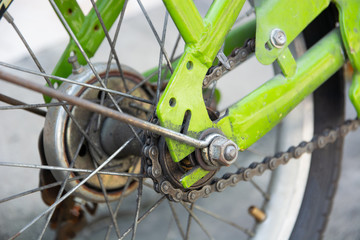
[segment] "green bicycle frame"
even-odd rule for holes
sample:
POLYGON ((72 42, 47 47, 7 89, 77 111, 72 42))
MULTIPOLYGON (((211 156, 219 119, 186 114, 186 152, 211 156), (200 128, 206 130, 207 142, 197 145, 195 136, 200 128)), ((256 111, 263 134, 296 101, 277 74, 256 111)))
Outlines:
MULTIPOLYGON (((356 0, 333 0, 340 12, 339 22, 341 30, 335 29, 297 61, 291 55, 288 46, 298 34, 330 4, 330 0, 303 0, 300 5, 297 1, 279 0, 255 0, 256 18, 256 29, 242 28, 235 29, 236 34, 228 34, 240 12, 245 0, 214 0, 205 17, 202 18, 192 0, 163 0, 166 7, 186 44, 183 56, 177 61, 175 70, 160 99, 156 112, 162 126, 185 134, 197 139, 201 132, 209 128, 218 128, 229 138, 236 142, 241 150, 245 150, 264 135, 278 123, 300 102, 340 68, 348 57, 355 69, 354 80, 349 95, 360 117, 360 2, 356 0), (208 70, 212 65, 225 40, 225 51, 242 44, 245 36, 253 36, 256 30, 256 57, 262 64, 270 64, 277 60, 283 72, 273 78, 228 109, 227 114, 213 123, 208 116, 202 94, 202 82, 208 70), (280 29, 286 34, 287 40, 282 48, 271 47, 270 33, 275 28, 280 29), (185 115, 191 117, 186 130, 182 130, 185 115)), ((99 23, 93 10, 85 17, 76 2, 68 0, 55 0, 74 33, 91 58, 104 38, 103 31, 97 31, 99 23)), ((105 25, 109 29, 122 9, 124 1, 111 1, 98 0, 97 5, 102 16, 106 16, 105 25)), ((81 65, 86 63, 71 40, 54 71, 55 75, 66 77, 71 73, 71 67, 66 61, 72 51, 77 52, 81 65)), ((194 148, 171 139, 166 139, 170 153, 174 161, 178 162, 195 150, 194 148)), ((200 169, 184 176, 182 183, 184 187, 188 187, 208 173, 200 169)), ((254 22, 247 26, 254 26, 254 22)))

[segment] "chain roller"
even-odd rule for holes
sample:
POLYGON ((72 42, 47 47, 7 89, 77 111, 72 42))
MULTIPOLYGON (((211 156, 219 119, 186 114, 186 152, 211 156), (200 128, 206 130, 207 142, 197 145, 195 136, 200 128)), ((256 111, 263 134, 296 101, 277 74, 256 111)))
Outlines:
MULTIPOLYGON (((235 173, 226 173, 220 178, 214 178, 206 185, 197 190, 181 189, 173 186, 162 173, 159 156, 159 136, 149 133, 146 143, 143 149, 144 153, 144 169, 147 174, 154 182, 154 187, 155 191, 166 195, 170 200, 174 201, 195 202, 198 198, 207 197, 214 192, 221 192, 230 186, 234 186, 241 181, 249 181, 255 176, 261 176, 267 170, 274 170, 281 165, 285 165, 292 159, 297 159, 306 153, 311 153, 317 149, 324 148, 327 144, 335 142, 339 138, 345 137, 350 131, 354 131, 359 127, 360 121, 356 119, 354 120, 348 120, 338 127, 331 130, 326 130, 321 134, 313 137, 312 141, 302 141, 299 145, 290 147, 286 152, 280 152, 271 157, 264 158, 262 162, 254 162, 246 168, 239 168, 235 173)), ((255 48, 255 40, 251 39, 246 42, 242 48, 238 48, 233 51, 227 59, 232 69, 241 62, 246 60, 250 53, 254 52, 255 48)), ((204 80, 203 85, 204 88, 210 86, 213 82, 218 80, 223 74, 228 71, 220 62, 218 65, 210 68, 204 80)))

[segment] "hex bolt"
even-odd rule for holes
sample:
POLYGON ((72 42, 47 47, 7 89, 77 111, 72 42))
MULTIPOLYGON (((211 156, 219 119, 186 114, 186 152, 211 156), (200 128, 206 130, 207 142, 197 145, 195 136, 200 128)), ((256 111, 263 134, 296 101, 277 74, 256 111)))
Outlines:
POLYGON ((234 147, 236 146, 230 145, 225 148, 224 156, 226 160, 231 161, 235 158, 236 158, 237 154, 237 149, 234 147))
POLYGON ((287 38, 285 32, 280 29, 273 29, 271 32, 270 37, 270 41, 273 46, 277 48, 283 48, 287 41, 287 38))

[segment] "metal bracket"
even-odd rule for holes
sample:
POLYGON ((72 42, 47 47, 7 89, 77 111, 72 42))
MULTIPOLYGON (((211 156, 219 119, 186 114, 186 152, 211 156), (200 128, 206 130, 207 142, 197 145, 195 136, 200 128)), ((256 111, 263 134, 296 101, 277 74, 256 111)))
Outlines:
POLYGON ((297 35, 301 33, 309 23, 319 15, 329 4, 331 0, 302 0, 301 2, 285 0, 255 0, 256 20, 256 56, 259 62, 266 65, 273 63, 277 59, 278 59, 291 42, 295 39, 297 35), (276 47, 272 48, 268 46, 271 40, 272 32, 276 29, 281 29, 286 35, 286 44, 285 42, 280 49, 276 47))

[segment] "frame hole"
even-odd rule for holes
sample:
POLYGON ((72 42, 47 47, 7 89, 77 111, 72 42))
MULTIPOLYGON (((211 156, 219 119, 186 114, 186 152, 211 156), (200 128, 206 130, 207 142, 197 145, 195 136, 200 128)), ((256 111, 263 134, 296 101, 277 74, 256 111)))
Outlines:
POLYGON ((185 134, 187 134, 190 121, 191 117, 191 111, 189 110, 187 110, 184 115, 184 117, 181 129, 180 128, 180 133, 185 134))
POLYGON ((72 15, 73 11, 70 7, 68 10, 68 14, 71 15, 72 15))
POLYGON ((175 107, 176 103, 176 99, 175 98, 171 98, 169 101, 169 105, 172 107, 175 107))
POLYGON ((193 62, 192 61, 188 61, 186 65, 186 66, 188 70, 192 70, 193 68, 193 62))
POLYGON ((94 27, 94 31, 98 31, 99 29, 99 25, 97 23, 94 27))

